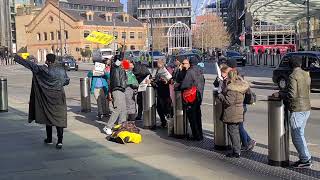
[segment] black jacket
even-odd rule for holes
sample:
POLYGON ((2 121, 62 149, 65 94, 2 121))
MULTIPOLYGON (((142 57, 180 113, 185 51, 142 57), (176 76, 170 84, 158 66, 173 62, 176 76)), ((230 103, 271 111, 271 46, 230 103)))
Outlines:
POLYGON ((127 76, 125 70, 124 70, 119 66, 113 63, 111 68, 110 75, 110 91, 120 91, 125 92, 125 90, 127 86, 127 76))
POLYGON ((133 73, 136 77, 139 84, 149 75, 150 75, 150 71, 148 69, 145 65, 141 64, 141 62, 138 62, 134 64, 134 68, 132 72, 133 72, 133 73))
POLYGON ((174 70, 172 80, 173 78, 174 84, 175 82, 174 87, 175 91, 180 91, 181 89, 181 84, 185 77, 187 71, 183 70, 180 70, 177 66, 174 70))
POLYGON ((201 95, 201 98, 203 98, 203 93, 204 89, 205 81, 203 74, 202 74, 200 69, 195 65, 193 66, 191 66, 187 71, 184 79, 181 84, 181 90, 185 90, 191 88, 192 86, 196 86, 197 88, 197 89, 201 95))

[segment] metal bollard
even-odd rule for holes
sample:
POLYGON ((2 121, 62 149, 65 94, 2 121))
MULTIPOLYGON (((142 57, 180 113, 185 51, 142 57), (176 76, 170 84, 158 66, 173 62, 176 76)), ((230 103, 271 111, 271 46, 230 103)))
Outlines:
POLYGON ((81 112, 91 112, 91 108, 90 91, 90 81, 88 77, 84 77, 86 78, 80 78, 80 85, 81 101, 81 112))
POLYGON ((289 164, 289 130, 288 113, 285 109, 283 102, 280 98, 276 98, 272 96, 269 96, 268 99, 268 164, 274 166, 288 166, 289 164))
POLYGON ((7 82, 7 78, 3 77, 0 77, 0 112, 8 112, 8 97, 7 82))
POLYGON ((143 127, 147 129, 155 129, 156 127, 156 103, 155 92, 154 88, 150 85, 149 84, 145 92, 143 92, 143 127))
POLYGON ((222 105, 218 100, 217 102, 216 95, 218 94, 218 90, 214 88, 213 93, 213 112, 214 130, 214 148, 218 150, 226 150, 230 149, 230 145, 229 138, 227 132, 227 126, 221 121, 222 105))
POLYGON ((178 138, 185 138, 187 135, 187 120, 186 113, 183 106, 182 97, 182 92, 180 91, 175 91, 175 97, 174 114, 174 136, 178 138))

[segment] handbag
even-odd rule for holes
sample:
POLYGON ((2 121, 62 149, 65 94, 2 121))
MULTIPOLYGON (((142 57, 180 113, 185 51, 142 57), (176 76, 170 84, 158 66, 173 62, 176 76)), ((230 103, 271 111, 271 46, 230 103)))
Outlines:
POLYGON ((197 88, 196 86, 192 86, 192 87, 186 90, 184 90, 182 95, 183 97, 184 102, 190 104, 194 103, 197 97, 197 88))
POLYGON ((243 103, 245 104, 252 105, 256 103, 257 97, 256 99, 256 94, 253 92, 252 91, 250 88, 245 94, 244 97, 244 101, 243 103))

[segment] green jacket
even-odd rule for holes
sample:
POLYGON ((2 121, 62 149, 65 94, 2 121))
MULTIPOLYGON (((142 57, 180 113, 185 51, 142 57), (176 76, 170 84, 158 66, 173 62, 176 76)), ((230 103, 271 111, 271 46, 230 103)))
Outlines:
POLYGON ((287 99, 288 97, 289 110, 292 112, 298 112, 309 111, 311 110, 310 95, 310 91, 311 79, 309 74, 310 73, 305 71, 300 68, 295 68, 289 77, 288 90, 287 99))

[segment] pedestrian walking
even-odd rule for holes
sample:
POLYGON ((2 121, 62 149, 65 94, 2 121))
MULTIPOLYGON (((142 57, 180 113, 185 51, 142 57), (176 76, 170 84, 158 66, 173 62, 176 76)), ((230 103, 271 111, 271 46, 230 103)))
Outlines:
POLYGON ((14 60, 19 64, 31 70, 33 74, 31 92, 29 104, 29 123, 34 121, 37 123, 46 125, 46 129, 47 137, 44 141, 45 144, 52 144, 52 126, 56 126, 58 140, 56 146, 57 149, 61 149, 63 144, 63 132, 67 125, 67 111, 66 98, 64 88, 65 85, 68 85, 70 80, 61 64, 55 63, 56 57, 54 54, 48 54, 46 57, 46 61, 44 65, 38 65, 30 61, 24 60, 21 56, 16 55, 14 60))
POLYGON ((243 122, 243 111, 244 113, 243 107, 244 95, 246 91, 247 91, 249 87, 249 83, 245 81, 238 77, 238 73, 235 69, 228 72, 228 76, 227 85, 224 92, 218 94, 218 100, 222 103, 223 109, 222 120, 227 126, 227 131, 232 143, 232 152, 226 155, 227 157, 234 158, 239 158, 241 153, 241 147, 239 127, 239 123, 243 122))
POLYGON ((191 103, 186 103, 186 99, 184 99, 184 105, 186 109, 187 114, 187 118, 189 121, 192 132, 193 138, 192 136, 192 140, 200 141, 203 139, 202 124, 201 104, 202 102, 204 86, 205 82, 204 77, 197 65, 197 60, 192 58, 191 60, 187 59, 183 60, 182 64, 183 66, 183 71, 187 71, 186 72, 185 76, 181 84, 180 89, 182 90, 183 96, 191 91, 193 91, 192 89, 196 88, 196 93, 191 92, 191 96, 195 96, 194 101, 191 103))
POLYGON ((103 129, 107 135, 111 135, 112 133, 112 129, 116 122, 119 124, 127 120, 126 100, 125 97, 125 90, 127 86, 127 76, 125 71, 123 68, 123 63, 120 61, 119 56, 116 56, 112 65, 110 73, 110 88, 109 99, 112 100, 113 104, 113 110, 110 118, 107 124, 103 129))
POLYGON ((302 61, 302 57, 296 57, 289 60, 289 66, 293 70, 289 77, 287 92, 281 92, 280 95, 285 102, 290 113, 289 121, 291 130, 292 141, 299 155, 299 161, 292 164, 293 167, 298 168, 310 168, 312 165, 311 156, 308 149, 304 134, 306 125, 309 117, 311 108, 310 97, 310 89, 311 79, 309 73, 301 69, 302 61))
POLYGON ((88 72, 87 76, 90 78, 91 78, 91 84, 90 88, 91 94, 93 94, 97 102, 98 112, 97 117, 100 121, 103 117, 109 116, 109 111, 107 111, 107 99, 109 88, 108 82, 110 78, 110 73, 106 71, 105 71, 102 73, 97 74, 96 75, 95 70, 92 70, 88 72))

